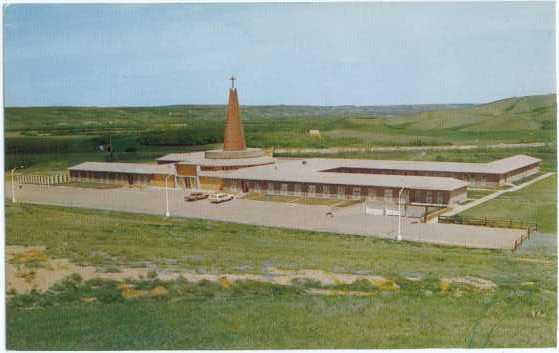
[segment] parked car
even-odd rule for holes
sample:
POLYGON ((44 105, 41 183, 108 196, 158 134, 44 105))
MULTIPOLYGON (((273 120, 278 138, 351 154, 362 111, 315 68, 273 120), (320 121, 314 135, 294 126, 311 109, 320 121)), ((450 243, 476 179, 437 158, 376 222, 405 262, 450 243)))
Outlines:
POLYGON ((208 198, 209 195, 207 193, 199 192, 193 192, 186 196, 185 197, 185 201, 186 201, 190 202, 208 198))
POLYGON ((210 202, 215 203, 219 203, 229 201, 233 199, 235 197, 234 196, 230 194, 220 193, 216 193, 209 196, 209 198, 210 202))

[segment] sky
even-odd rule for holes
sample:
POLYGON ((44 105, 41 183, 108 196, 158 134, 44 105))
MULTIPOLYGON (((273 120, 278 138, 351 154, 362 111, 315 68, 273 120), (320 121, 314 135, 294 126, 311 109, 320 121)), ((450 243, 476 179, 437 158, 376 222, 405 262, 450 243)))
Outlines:
POLYGON ((230 75, 238 77, 237 85, 241 105, 375 105, 449 103, 484 103, 508 97, 551 93, 555 91, 555 12, 553 3, 437 3, 177 4, 140 5, 9 5, 4 10, 4 90, 6 106, 144 106, 182 104, 225 104, 230 75))

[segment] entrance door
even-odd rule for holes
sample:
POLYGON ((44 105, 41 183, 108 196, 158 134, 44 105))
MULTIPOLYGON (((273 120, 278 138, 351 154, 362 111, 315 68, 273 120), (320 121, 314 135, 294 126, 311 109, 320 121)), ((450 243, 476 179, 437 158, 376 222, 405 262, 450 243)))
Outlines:
POLYGON ((192 187, 191 178, 189 177, 184 177, 184 185, 186 190, 192 189, 192 187))
POLYGON ((134 176, 131 174, 129 174, 128 177, 128 181, 129 185, 133 185, 134 183, 134 176))
POLYGON ((243 193, 247 193, 249 190, 248 185, 246 181, 241 181, 241 188, 243 193))

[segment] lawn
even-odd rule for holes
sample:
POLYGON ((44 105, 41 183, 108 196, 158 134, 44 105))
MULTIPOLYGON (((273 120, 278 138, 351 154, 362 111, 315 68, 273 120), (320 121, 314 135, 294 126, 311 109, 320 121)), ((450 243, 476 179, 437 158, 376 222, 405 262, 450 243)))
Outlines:
POLYGON ((497 191, 493 190, 479 189, 468 189, 467 192, 467 198, 470 199, 478 199, 484 197, 493 193, 497 191))
POLYGON ((520 255, 503 251, 477 250, 367 238, 197 220, 179 219, 58 207, 6 203, 7 245, 44 245, 49 256, 97 266, 153 266, 157 268, 173 267, 200 272, 225 273, 267 273, 267 267, 286 269, 311 269, 345 273, 372 274, 394 279, 401 287, 399 291, 379 292, 371 297, 317 296, 290 290, 255 291, 247 289, 224 294, 220 289, 198 297, 118 302, 109 304, 80 302, 43 307, 31 310, 7 304, 7 339, 9 349, 177 349, 200 348, 330 348, 431 347, 531 347, 554 346, 556 337, 556 256, 527 253, 520 255), (445 277, 474 276, 495 281, 497 290, 486 292, 459 290, 444 293, 438 286, 438 279, 445 277), (419 275, 425 278, 419 283, 403 280, 408 275, 419 275))
POLYGON ((556 234, 557 230, 557 199, 556 195, 557 191, 557 186, 556 175, 553 175, 543 180, 535 183, 525 188, 515 192, 506 193, 490 201, 461 213, 463 216, 514 219, 537 223, 539 231, 546 233, 551 233, 556 234))

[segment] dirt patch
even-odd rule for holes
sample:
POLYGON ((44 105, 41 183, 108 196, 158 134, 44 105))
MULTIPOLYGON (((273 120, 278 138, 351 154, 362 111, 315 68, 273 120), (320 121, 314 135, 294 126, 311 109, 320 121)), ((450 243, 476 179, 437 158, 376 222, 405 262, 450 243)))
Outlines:
POLYGON ((57 282, 74 273, 78 274, 85 280, 96 278, 123 280, 129 278, 138 278, 141 276, 146 277, 149 269, 139 268, 123 268, 121 272, 115 273, 102 273, 98 272, 96 267, 92 266, 82 266, 76 265, 65 259, 50 259, 45 253, 45 247, 40 247, 6 246, 6 257, 7 261, 6 268, 7 292, 14 291, 21 293, 29 292, 33 289, 39 291, 45 291, 57 282))
POLYGON ((380 289, 391 290, 395 290, 400 288, 395 282, 384 277, 371 275, 359 275, 343 273, 336 273, 319 270, 284 270, 273 268, 269 269, 274 282, 274 283, 288 285, 295 279, 304 279, 318 281, 322 285, 335 285, 350 284, 360 280, 366 280, 380 289))
POLYGON ((374 292, 356 291, 335 290, 331 289, 308 289, 307 293, 316 295, 337 296, 347 296, 366 297, 370 297, 376 294, 374 292))
MULTIPOLYGON (((46 255, 44 247, 6 246, 7 259, 6 270, 7 288, 8 292, 26 293, 34 289, 42 292, 48 290, 51 286, 72 274, 79 274, 84 281, 95 278, 114 280, 123 282, 120 286, 123 297, 129 299, 147 297, 163 297, 168 295, 168 290, 161 286, 148 290, 138 289, 124 282, 129 279, 151 278, 156 277, 163 281, 171 281, 182 278, 190 282, 211 281, 219 284, 225 288, 229 288, 234 282, 248 280, 284 285, 304 284, 310 294, 333 295, 369 296, 375 292, 362 292, 358 290, 345 290, 329 288, 318 288, 325 286, 339 286, 350 285, 360 281, 367 281, 375 288, 382 291, 396 291, 401 288, 396 282, 383 276, 328 272, 320 270, 305 269, 299 270, 285 270, 274 268, 268 268, 265 274, 229 274, 197 273, 193 271, 171 271, 167 270, 155 272, 153 268, 140 267, 120 267, 114 272, 99 271, 95 266, 77 266, 66 259, 51 259, 46 255)), ((468 276, 464 277, 449 277, 440 279, 440 291, 445 292, 457 288, 480 291, 487 291, 494 290, 497 286, 494 282, 481 278, 468 276)), ((410 276, 409 281, 422 281, 424 277, 420 275, 410 276)), ((81 298, 85 302, 90 302, 91 298, 81 298)))
POLYGON ((493 282, 489 280, 476 277, 467 276, 465 277, 441 278, 440 283, 440 287, 441 291, 445 292, 451 289, 451 287, 456 285, 464 287, 467 289, 480 290, 485 291, 497 289, 497 285, 493 282))
MULTIPOLYGON (((119 271, 105 272, 93 266, 78 266, 65 259, 51 259, 46 255, 44 247, 34 247, 8 246, 6 252, 8 261, 6 270, 7 278, 7 291, 28 292, 34 289, 38 291, 45 291, 57 282, 74 273, 79 274, 83 280, 98 278, 122 281, 129 279, 148 278, 154 269, 142 268, 119 267, 119 271)), ((313 281, 320 286, 343 285, 348 285, 360 280, 366 280, 379 289, 384 290, 397 290, 401 287, 393 281, 380 276, 328 272, 319 270, 285 270, 270 268, 267 274, 258 275, 254 274, 203 274, 190 271, 161 271, 157 274, 158 278, 164 281, 176 280, 181 277, 191 282, 199 282, 205 280, 219 283, 226 288, 234 282, 242 280, 250 280, 285 285, 292 285, 296 280, 313 281)), ((123 296, 129 298, 148 296, 159 296, 166 295, 161 289, 157 289, 153 294, 122 285, 123 296)))

